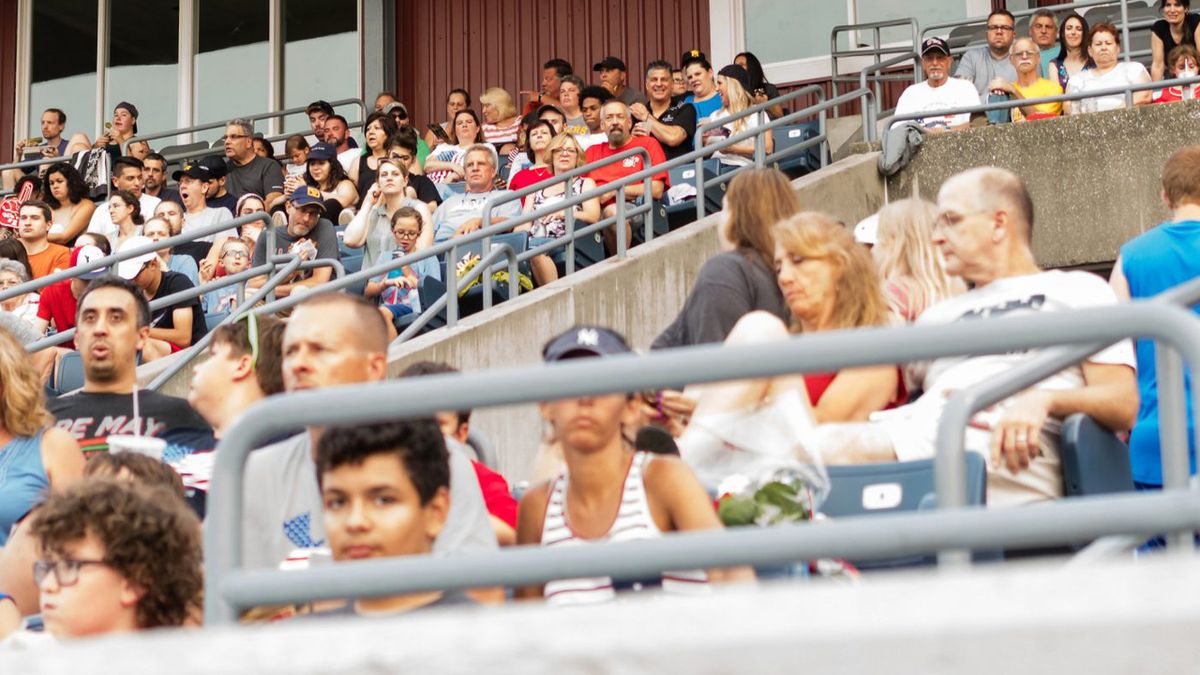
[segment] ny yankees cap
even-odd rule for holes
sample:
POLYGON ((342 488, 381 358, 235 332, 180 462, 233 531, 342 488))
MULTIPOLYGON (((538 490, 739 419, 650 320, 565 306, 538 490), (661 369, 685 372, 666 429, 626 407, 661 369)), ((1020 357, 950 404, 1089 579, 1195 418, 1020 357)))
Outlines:
POLYGON ((543 349, 543 361, 552 362, 573 358, 618 355, 633 352, 624 337, 611 329, 595 326, 582 325, 572 328, 548 341, 543 349))

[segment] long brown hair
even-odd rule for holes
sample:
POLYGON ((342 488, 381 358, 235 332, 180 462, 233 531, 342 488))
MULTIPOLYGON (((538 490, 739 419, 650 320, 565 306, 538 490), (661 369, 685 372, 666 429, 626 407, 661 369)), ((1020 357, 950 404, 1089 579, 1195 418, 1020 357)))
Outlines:
MULTIPOLYGON (((946 273, 943 259, 933 242, 932 233, 936 210, 933 204, 923 200, 910 198, 893 202, 879 211, 878 238, 874 253, 880 275, 885 282, 901 280, 908 285, 911 294, 909 311, 915 316, 932 304, 965 290, 962 282, 946 273)), ((892 310, 907 320, 898 304, 892 310)))
POLYGON ((49 428, 54 422, 54 417, 45 406, 45 390, 29 359, 24 347, 14 335, 4 328, 0 328, 0 388, 4 407, 2 415, 4 429, 14 436, 29 437, 44 429, 49 428))
MULTIPOLYGON (((878 273, 869 252, 855 240, 847 227, 829 215, 816 212, 802 212, 777 224, 773 229, 776 244, 789 254, 806 258, 820 258, 830 260, 838 270, 833 314, 829 328, 834 330, 884 325, 890 322, 888 306, 884 298, 878 273)), ((798 322, 793 321, 793 331, 798 331, 798 322)))
POLYGON ((725 210, 728 214, 726 230, 723 234, 742 254, 757 253, 768 266, 772 268, 775 244, 771 228, 778 222, 792 216, 801 210, 800 201, 786 176, 779 170, 772 168, 742 170, 732 181, 725 197, 725 210))

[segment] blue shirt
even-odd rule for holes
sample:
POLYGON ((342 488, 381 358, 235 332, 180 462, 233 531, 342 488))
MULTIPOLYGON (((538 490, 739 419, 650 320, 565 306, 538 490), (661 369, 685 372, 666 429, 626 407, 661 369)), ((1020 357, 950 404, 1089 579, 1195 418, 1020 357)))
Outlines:
POLYGON ((41 454, 41 441, 44 431, 38 431, 33 437, 15 437, 0 449, 0 546, 5 545, 11 528, 44 498, 49 488, 49 480, 44 467, 41 454))
POLYGON ((692 104, 696 111, 696 115, 697 127, 708 121, 711 116, 722 107, 722 100, 720 96, 715 94, 707 100, 697 102, 693 94, 689 94, 683 100, 683 102, 692 104))
POLYGON ((196 287, 200 285, 198 266, 194 258, 188 255, 172 254, 168 260, 168 270, 185 275, 196 287))
MULTIPOLYGON (((1200 276, 1200 220, 1162 224, 1126 243, 1120 250, 1123 271, 1133 300, 1146 298, 1200 276)), ((1154 346, 1152 340, 1137 340, 1136 345, 1137 370, 1140 398, 1138 417, 1130 439, 1131 461, 1134 481, 1161 486, 1163 481, 1159 436, 1157 378, 1154 346)), ((1191 473, 1196 471, 1190 374, 1184 369, 1191 473)))

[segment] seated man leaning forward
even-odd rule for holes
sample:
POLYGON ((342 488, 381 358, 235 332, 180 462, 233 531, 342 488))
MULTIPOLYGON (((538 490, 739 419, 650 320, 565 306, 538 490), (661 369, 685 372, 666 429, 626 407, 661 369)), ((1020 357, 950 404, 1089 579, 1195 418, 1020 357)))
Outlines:
MULTIPOLYGON (((927 77, 925 81, 911 85, 905 89, 897 103, 895 115, 900 116, 929 111, 936 111, 978 105, 980 101, 975 88, 970 82, 949 76, 952 59, 948 44, 942 38, 932 37, 922 42, 921 51, 922 67, 927 77)), ((915 120, 918 125, 929 131, 935 132, 968 128, 970 121, 970 113, 961 113, 956 115, 922 117, 915 120)))
MULTIPOLYGON (((511 195, 509 191, 496 189, 496 178, 498 167, 498 158, 493 146, 485 144, 475 144, 468 148, 463 158, 465 187, 465 193, 452 195, 439 206, 433 216, 436 244, 478 230, 483 226, 483 210, 488 200, 511 195)), ((496 224, 521 214, 522 206, 521 199, 514 198, 493 208, 490 223, 496 224)))
MULTIPOLYGON (((949 178, 940 190, 933 239, 945 257, 947 273, 973 283, 974 289, 931 306, 916 320, 918 325, 987 320, 1003 331, 1003 318, 1117 304, 1116 296, 1103 280, 1087 272, 1039 271, 1030 248, 1033 219, 1032 201, 1019 177, 998 168, 976 168, 949 178)), ((994 506, 1022 505, 1063 495, 1058 445, 1061 420, 1075 413, 1085 413, 1115 433, 1131 429, 1139 406, 1134 354, 1129 341, 1122 341, 973 417, 966 431, 966 449, 988 457, 987 503, 994 506)), ((940 358, 910 369, 910 374, 926 393, 909 405, 872 414, 870 423, 816 424, 803 387, 795 388, 805 414, 795 415, 799 436, 830 465, 927 459, 935 455, 938 426, 947 398, 955 392, 975 386, 1036 358, 1038 351, 1019 351, 1003 354, 940 358)), ((705 388, 694 412, 695 419, 772 401, 774 405, 792 406, 798 399, 785 397, 787 377, 766 381, 729 383, 705 388)), ((783 339, 788 333, 779 318, 757 311, 743 318, 733 333, 753 334, 756 340, 783 339)), ((692 424, 679 442, 684 456, 710 449, 712 439, 702 425, 692 424)))
MULTIPOLYGON (((254 248, 252 266, 257 267, 266 264, 269 255, 295 254, 305 260, 325 259, 338 260, 339 256, 336 233, 331 222, 324 217, 324 201, 319 189, 309 186, 294 190, 286 202, 287 224, 274 226, 274 250, 269 251, 270 234, 265 230, 261 232, 254 248)), ((332 267, 320 267, 310 270, 300 270, 275 288, 277 297, 283 297, 324 284, 332 277, 332 267)), ((267 279, 267 274, 249 279, 247 286, 253 289, 261 288, 267 279)))
MULTIPOLYGON (((338 562, 430 554, 446 522, 450 507, 450 466, 446 446, 436 422, 427 418, 352 427, 327 428, 317 445, 316 471, 321 493, 326 534, 333 559, 338 562)), ((315 616, 386 616, 441 606, 474 603, 463 591, 431 591, 411 594, 357 599, 339 608, 315 616)))

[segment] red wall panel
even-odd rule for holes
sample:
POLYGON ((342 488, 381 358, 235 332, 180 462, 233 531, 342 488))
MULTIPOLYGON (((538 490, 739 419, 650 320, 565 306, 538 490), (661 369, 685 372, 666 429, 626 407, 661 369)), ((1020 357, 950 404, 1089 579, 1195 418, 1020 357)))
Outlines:
POLYGON ((6 162, 10 157, 11 149, 14 145, 16 77, 17 11, 17 0, 0 0, 0 154, 6 162))
POLYGON ((397 90, 420 125, 444 119, 444 95, 454 87, 467 88, 476 104, 481 91, 493 86, 505 87, 516 99, 519 90, 539 87, 542 62, 555 57, 567 59, 585 81, 599 83, 590 66, 607 55, 619 56, 629 67, 629 85, 640 90, 642 83, 641 68, 659 57, 675 63, 683 52, 691 48, 709 49, 708 0, 493 0, 397 0, 397 90))

